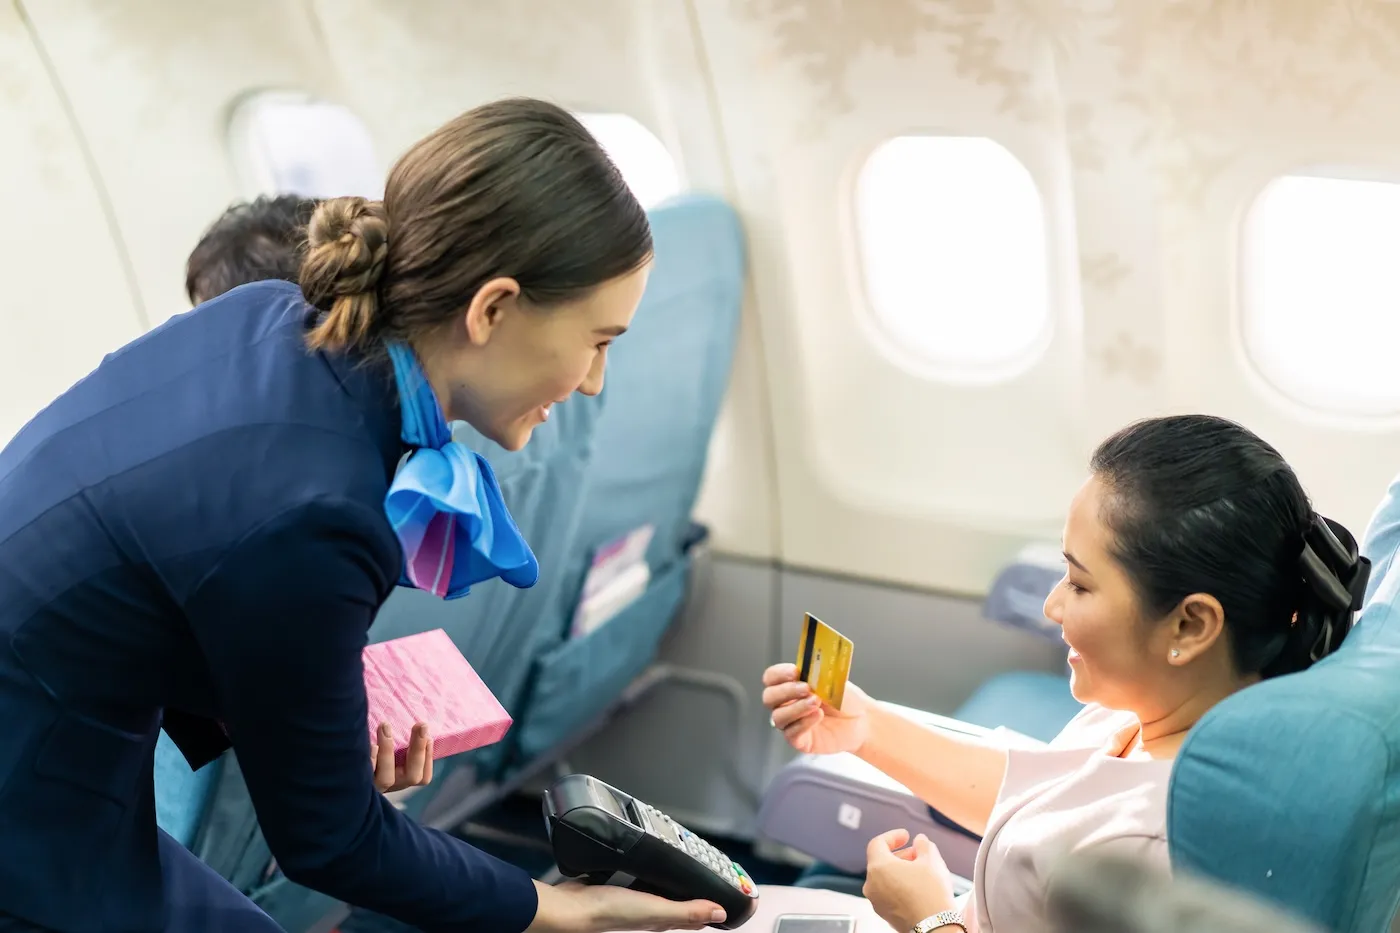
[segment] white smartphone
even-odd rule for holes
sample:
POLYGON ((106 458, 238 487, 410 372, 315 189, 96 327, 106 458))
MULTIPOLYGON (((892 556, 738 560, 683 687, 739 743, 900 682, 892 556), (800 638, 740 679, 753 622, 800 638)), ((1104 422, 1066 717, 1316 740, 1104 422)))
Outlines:
POLYGON ((773 933, 854 933, 856 926, 856 918, 848 915, 812 915, 787 914, 778 916, 773 933))

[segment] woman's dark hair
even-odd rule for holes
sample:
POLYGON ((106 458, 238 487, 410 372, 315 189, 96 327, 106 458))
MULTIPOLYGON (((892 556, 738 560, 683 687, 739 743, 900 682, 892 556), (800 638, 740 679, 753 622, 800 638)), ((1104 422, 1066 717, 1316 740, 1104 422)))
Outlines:
POLYGON ((366 350, 382 339, 412 339, 435 331, 461 313, 484 283, 499 276, 515 278, 528 301, 544 306, 578 298, 600 284, 641 267, 653 253, 648 218, 621 175, 589 131, 564 109, 542 101, 517 97, 476 107, 435 131, 408 150, 389 172, 383 202, 344 197, 321 203, 311 220, 300 282, 307 299, 325 313, 307 339, 311 347, 330 350, 366 350))
POLYGON ((1190 415, 1145 420, 1126 427, 1104 441, 1092 456, 1091 469, 1110 490, 1104 519, 1114 534, 1113 554, 1130 578, 1148 615, 1164 616, 1194 592, 1212 595, 1221 603, 1234 660, 1241 673, 1270 677, 1299 671, 1337 648, 1349 630, 1369 577, 1369 562, 1359 556, 1354 538, 1341 526, 1317 515, 1293 470, 1273 447, 1238 424, 1212 416, 1190 415))

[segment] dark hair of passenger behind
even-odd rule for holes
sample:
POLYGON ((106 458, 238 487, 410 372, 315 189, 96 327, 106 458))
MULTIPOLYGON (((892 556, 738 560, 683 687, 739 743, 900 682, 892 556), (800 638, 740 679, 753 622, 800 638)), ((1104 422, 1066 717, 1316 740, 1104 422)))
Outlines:
POLYGON ((233 204, 209 227, 187 260, 186 291, 192 304, 202 303, 243 284, 270 279, 297 280, 307 224, 317 204, 315 200, 285 193, 278 196, 260 196, 253 201, 233 204))
POLYGON ((454 119, 411 147, 389 171, 383 202, 348 197, 323 202, 308 226, 309 248, 299 276, 303 293, 324 314, 307 340, 314 349, 371 350, 385 339, 416 340, 459 318, 479 289, 495 277, 509 277, 518 281, 523 298, 541 307, 582 297, 594 287, 641 267, 652 255, 649 220, 620 173, 589 131, 565 109, 539 100, 518 97, 482 105, 454 119))
POLYGON ((1235 663, 1242 674, 1270 677, 1299 671, 1337 648, 1349 631, 1369 577, 1369 562, 1359 556, 1354 538, 1345 528, 1316 514, 1294 471, 1273 447, 1238 424, 1212 416, 1188 415, 1151 419, 1132 424, 1104 441, 1092 456, 1091 469, 1111 490, 1105 518, 1115 537, 1113 552, 1131 580, 1149 618, 1161 618, 1193 593, 1209 594, 1220 602, 1235 663))

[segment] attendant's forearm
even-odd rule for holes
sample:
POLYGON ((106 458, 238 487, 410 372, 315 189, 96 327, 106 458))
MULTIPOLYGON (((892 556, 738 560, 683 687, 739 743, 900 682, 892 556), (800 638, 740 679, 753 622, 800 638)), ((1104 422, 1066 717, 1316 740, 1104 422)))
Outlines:
POLYGON ((902 784, 927 803, 958 824, 979 835, 984 833, 1003 780, 1007 759, 1006 749, 985 740, 943 731, 922 725, 877 704, 873 704, 869 714, 870 738, 855 754, 902 784))

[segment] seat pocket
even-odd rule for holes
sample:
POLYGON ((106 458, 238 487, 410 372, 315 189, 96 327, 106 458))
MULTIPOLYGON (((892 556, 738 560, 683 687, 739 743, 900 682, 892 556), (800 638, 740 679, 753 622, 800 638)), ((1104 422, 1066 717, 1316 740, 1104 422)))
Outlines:
POLYGON ((604 712, 655 657, 661 640, 681 607, 687 582, 689 559, 684 557, 656 576, 637 599, 599 627, 584 635, 568 639, 537 660, 529 702, 517 724, 514 744, 517 760, 529 761, 561 744, 604 712))

